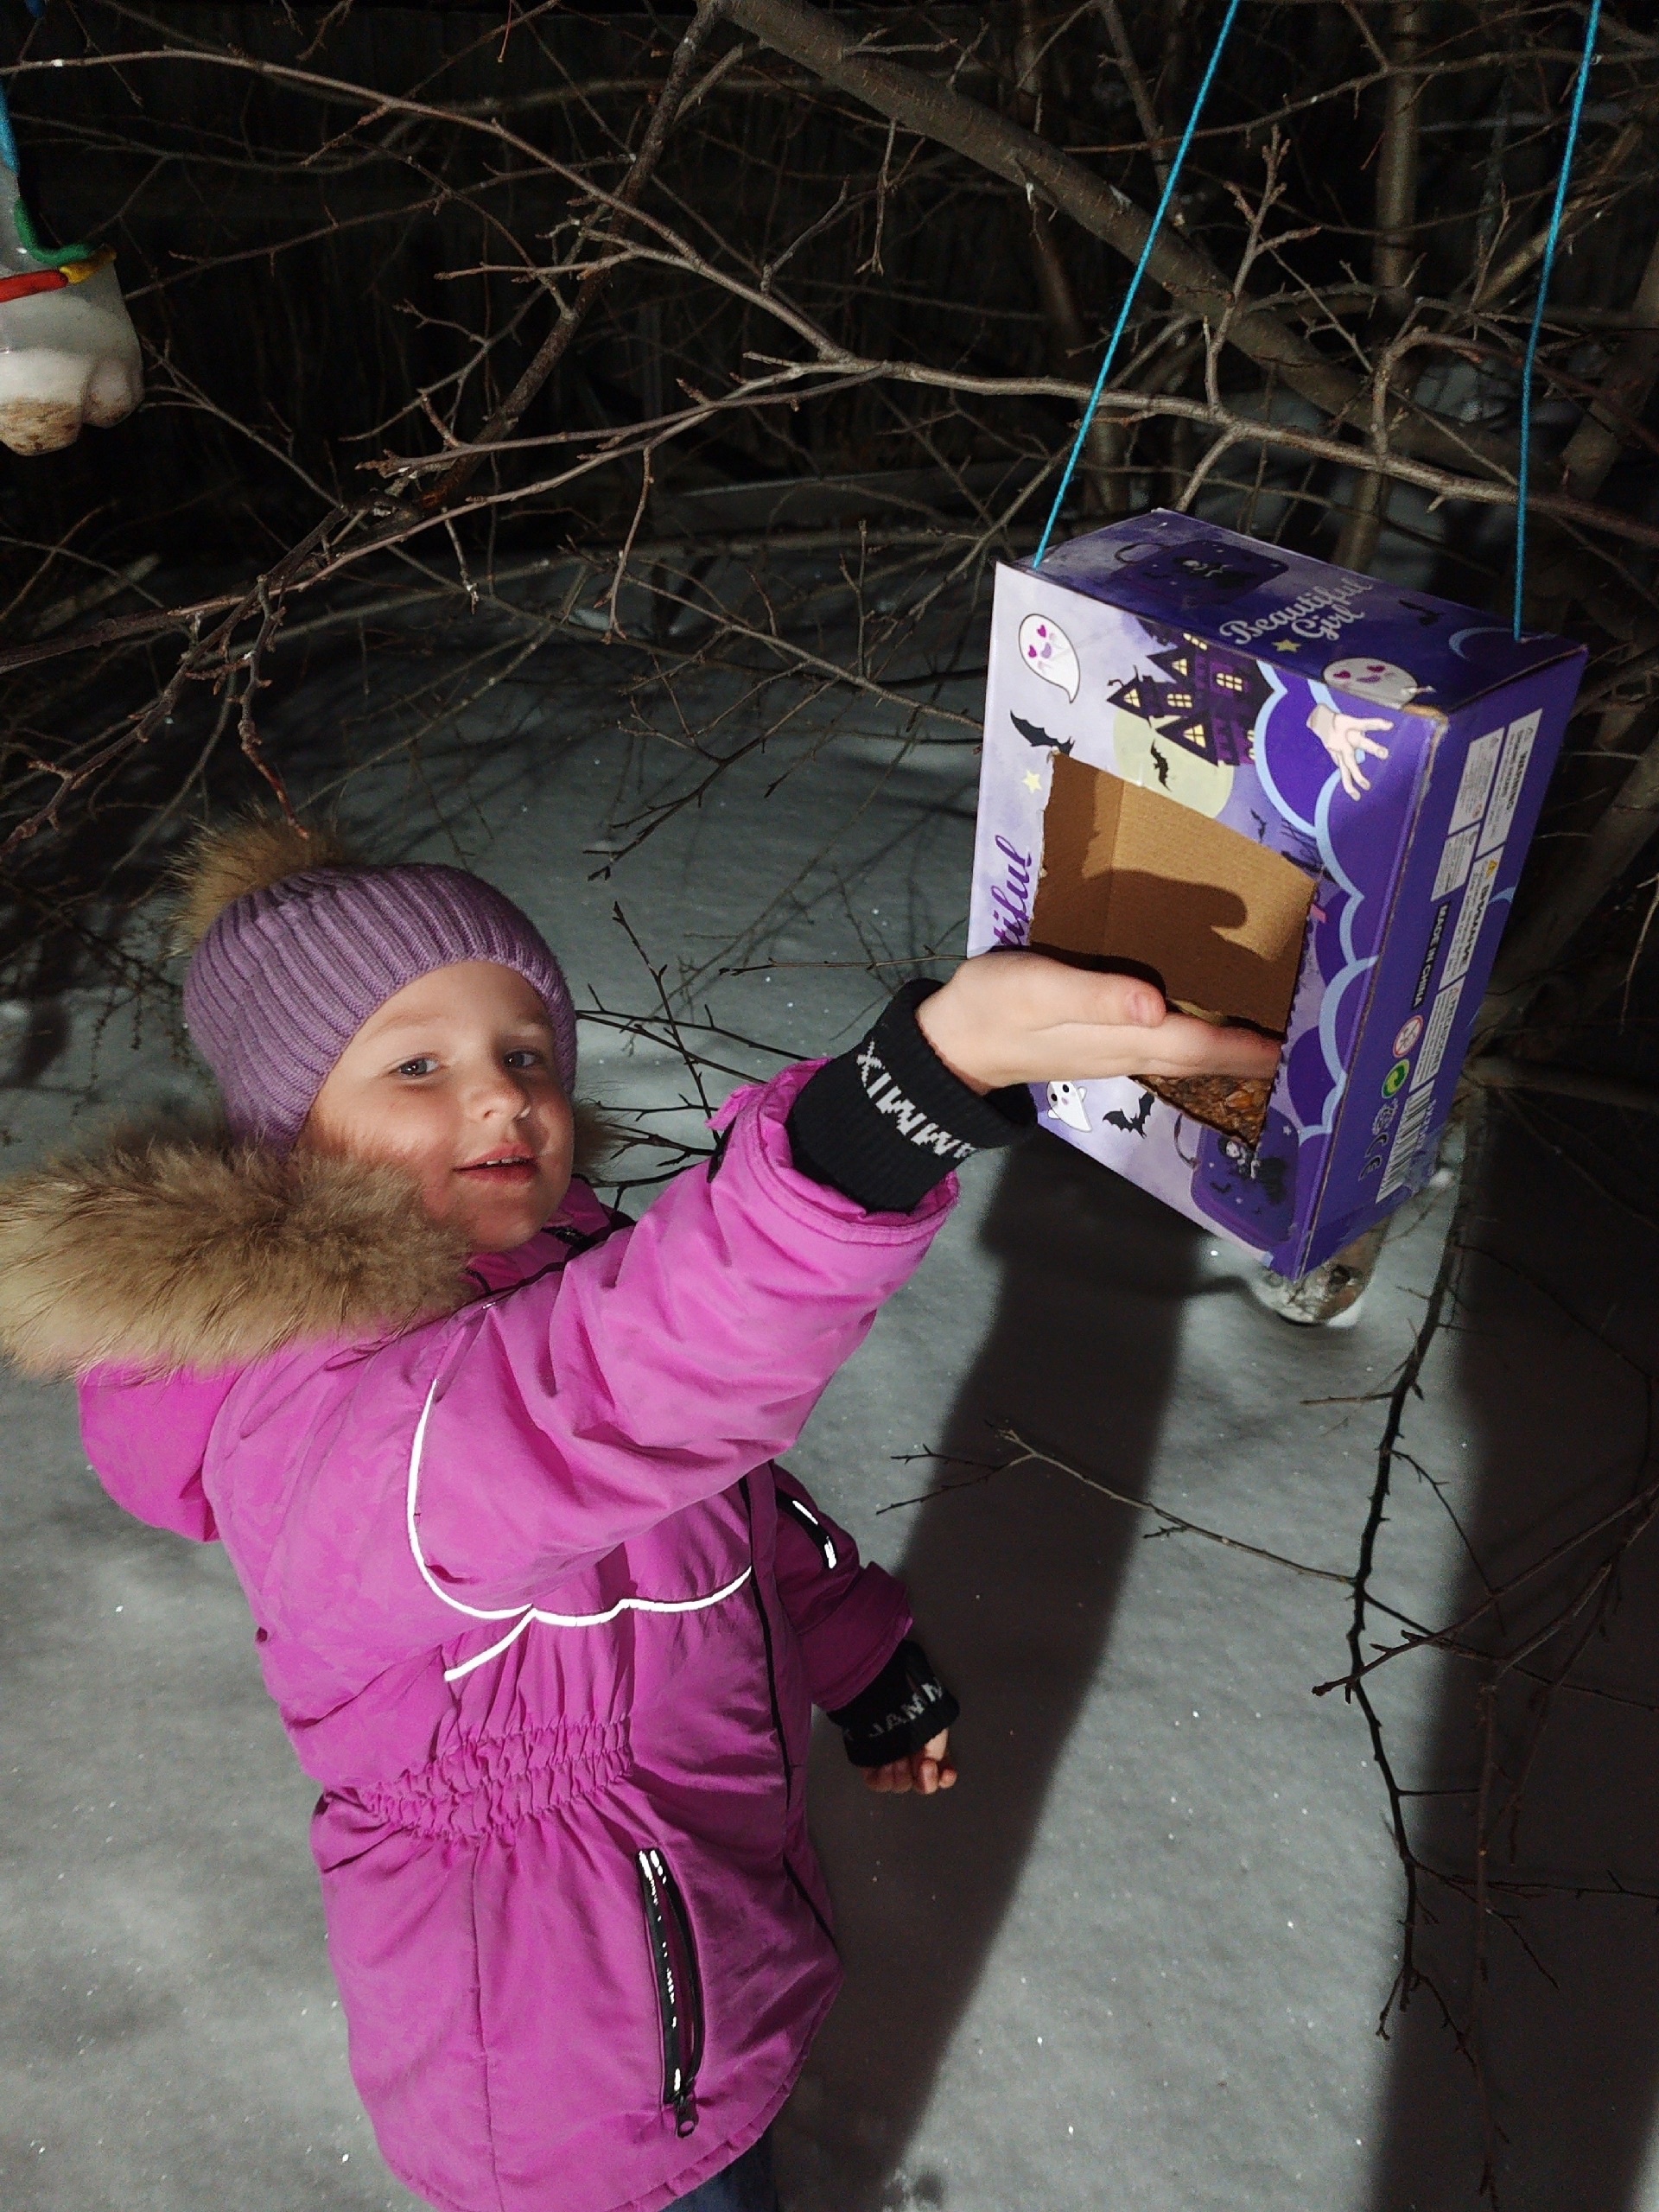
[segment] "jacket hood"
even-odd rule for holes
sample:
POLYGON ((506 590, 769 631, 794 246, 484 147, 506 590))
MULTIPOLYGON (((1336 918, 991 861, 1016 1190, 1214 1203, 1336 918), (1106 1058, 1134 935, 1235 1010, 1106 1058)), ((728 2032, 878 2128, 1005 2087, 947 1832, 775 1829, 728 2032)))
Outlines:
POLYGON ((477 1291, 466 1279, 466 1240, 427 1218, 412 1183, 394 1169, 307 1154, 284 1156, 220 1138, 137 1134, 0 1184, 0 1352, 29 1374, 64 1376, 111 1365, 156 1374, 245 1365, 297 1340, 355 1338, 454 1312, 477 1291))

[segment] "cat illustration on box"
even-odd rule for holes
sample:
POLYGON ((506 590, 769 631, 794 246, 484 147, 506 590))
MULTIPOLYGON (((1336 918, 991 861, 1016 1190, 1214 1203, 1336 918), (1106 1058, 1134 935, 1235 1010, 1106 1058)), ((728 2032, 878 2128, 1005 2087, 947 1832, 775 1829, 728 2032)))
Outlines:
POLYGON ((1254 547, 1234 541, 1196 539, 1173 547, 1141 539, 1123 546, 1119 556, 1120 567, 1132 569, 1136 580, 1157 586, 1185 609, 1196 610, 1227 603, 1258 589, 1285 573, 1286 563, 1254 547))

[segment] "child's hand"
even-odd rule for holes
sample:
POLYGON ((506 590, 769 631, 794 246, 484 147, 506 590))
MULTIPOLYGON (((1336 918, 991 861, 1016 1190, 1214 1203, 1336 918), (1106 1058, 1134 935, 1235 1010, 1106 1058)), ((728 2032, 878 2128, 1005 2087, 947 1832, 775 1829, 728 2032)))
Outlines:
POLYGON ((1010 949, 971 958, 916 1010, 916 1021, 936 1053, 958 1077, 980 1094, 1012 1084, 1141 1075, 1178 1077, 1209 1073, 1268 1079, 1278 1066, 1280 1044, 1246 1028, 1227 1028, 1169 1011, 1156 986, 1135 978, 1084 970, 1037 953, 1010 949))
POLYGON ((902 1794, 914 1790, 926 1796, 953 1787, 957 1778, 957 1770, 948 1756, 948 1730, 931 1738, 920 1751, 877 1768, 863 1770, 866 1786, 876 1792, 902 1794))

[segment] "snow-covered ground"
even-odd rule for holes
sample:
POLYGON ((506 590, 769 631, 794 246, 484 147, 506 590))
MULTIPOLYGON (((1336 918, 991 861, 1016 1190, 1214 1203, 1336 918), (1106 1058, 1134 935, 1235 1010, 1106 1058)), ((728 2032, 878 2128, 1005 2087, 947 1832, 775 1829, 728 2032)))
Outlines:
MULTIPOLYGON (((938 1802, 871 1801, 828 1738, 817 1758, 815 1827, 836 1896, 849 1983, 779 2131, 790 2212, 1311 2207, 1321 2212, 1445 2212, 1475 2205, 1482 2151, 1472 2076, 1421 1993, 1389 2043, 1373 2033, 1397 1960, 1402 1885, 1362 1718, 1310 1687, 1345 1669, 1346 1590, 1148 1522, 1048 1465, 978 1478, 971 1462, 1007 1456, 992 1426, 1008 1423, 1115 1489, 1323 1570, 1351 1570, 1373 1477, 1383 1389, 1417 1328, 1447 1226, 1444 1192, 1405 1224, 1352 1330, 1295 1331, 1249 1297, 1245 1260, 1048 1137, 998 1163, 978 1162, 936 1254, 825 1397, 795 1463, 872 1554, 907 1573, 927 1643, 963 1700, 959 1789, 938 1802)), ((353 2212, 412 2203, 381 2167, 347 2077, 305 1832, 311 1798, 259 1685, 242 1601, 225 1560, 124 1520, 84 1467, 67 1391, 10 1382, 0 1417, 0 2203, 10 2212, 353 2212)), ((400 852, 466 856, 524 900, 563 952, 575 986, 613 1014, 652 1012, 655 988, 612 910, 617 903, 686 1014, 787 1053, 843 1046, 882 995, 867 964, 960 940, 976 757, 961 745, 905 749, 881 708, 833 730, 806 716, 600 880, 644 784, 683 766, 621 730, 614 658, 562 648, 426 745, 418 789, 397 762, 350 786, 348 815, 400 852)), ((1417 1618, 1450 1620, 1472 1601, 1459 1521, 1486 1559, 1515 1566, 1631 1489, 1646 1449, 1653 1237, 1513 1133, 1485 1166, 1465 1300, 1430 1358, 1380 1552, 1380 1591, 1417 1618)), ((1659 2209, 1659 2177, 1643 2177, 1659 2064, 1659 1937, 1650 1905, 1548 1897, 1525 1904, 1527 1942, 1493 1934, 1482 2040, 1510 2212, 1659 2209)), ((1565 1698, 1529 1783, 1515 1848, 1528 1875, 1653 1885, 1659 1726, 1637 1707, 1565 1698)), ((4 1106, 18 1165, 95 1114, 188 1089, 154 1022, 137 1041, 77 1003, 65 1057, 4 1106)), ((1376 1688, 1402 1779, 1443 1790, 1478 1779, 1471 1663, 1425 1653, 1385 1669, 1376 1688)), ((675 1056, 596 1019, 583 1026, 584 1090, 609 1103, 676 1109, 659 1126, 695 1131, 675 1056)), ((1659 1678, 1659 1586, 1637 1551, 1614 1629, 1581 1671, 1640 1700, 1659 1678)), ((337 718, 362 710, 356 659, 315 671, 285 712, 313 732, 302 788, 326 781, 337 718)), ((1460 2005, 1468 1984, 1463 1910, 1437 1891, 1429 1954, 1460 2005)), ((1439 1862, 1459 1864, 1462 1796, 1417 1801, 1439 1862)), ((717 1042, 712 1096, 776 1055, 717 1042)))

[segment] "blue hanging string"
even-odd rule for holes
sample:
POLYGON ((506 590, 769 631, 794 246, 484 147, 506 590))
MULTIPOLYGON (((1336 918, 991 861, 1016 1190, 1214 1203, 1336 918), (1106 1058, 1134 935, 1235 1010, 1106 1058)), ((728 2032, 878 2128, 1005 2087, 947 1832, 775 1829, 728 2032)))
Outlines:
POLYGON ((1590 0, 1583 52, 1573 95, 1567 142, 1546 239, 1534 312, 1522 371, 1519 456, 1512 633, 1518 641, 1522 633, 1528 510, 1530 484, 1533 380, 1535 366, 1591 71, 1594 62, 1602 0, 1590 0))
POLYGON ((1033 568, 1041 566, 1105 387, 1143 278, 1179 179, 1181 170, 1240 6, 1240 0, 1229 0, 1229 4, 1113 329, 1094 389, 1085 409, 1033 560, 1033 568))
MULTIPOLYGON (((19 153, 3 83, 0 81, 0 160, 16 175, 20 168, 19 153)), ((24 0, 32 17, 39 20, 43 14, 45 0, 24 0)))

